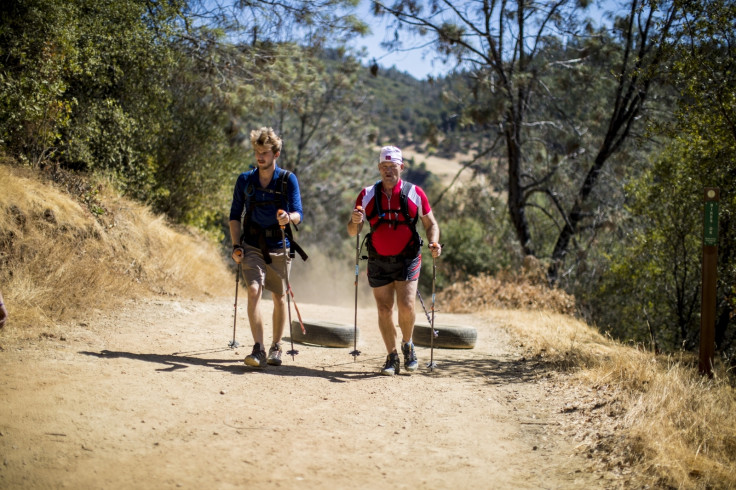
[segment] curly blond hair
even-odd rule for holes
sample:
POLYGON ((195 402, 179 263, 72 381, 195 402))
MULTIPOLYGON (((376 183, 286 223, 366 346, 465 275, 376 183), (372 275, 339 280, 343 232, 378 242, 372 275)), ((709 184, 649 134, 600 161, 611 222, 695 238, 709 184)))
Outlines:
POLYGON ((270 147, 274 154, 280 152, 282 147, 282 141, 271 127, 263 127, 251 131, 250 138, 251 143, 254 149, 261 147, 270 147))

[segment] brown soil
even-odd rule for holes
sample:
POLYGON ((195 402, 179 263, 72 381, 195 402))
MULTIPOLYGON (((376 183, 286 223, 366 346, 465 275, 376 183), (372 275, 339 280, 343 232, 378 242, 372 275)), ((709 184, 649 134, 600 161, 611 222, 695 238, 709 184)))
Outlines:
MULTIPOLYGON (((254 371, 241 362, 252 346, 243 302, 240 306, 236 337, 242 347, 229 349, 233 333, 232 297, 202 302, 167 298, 134 301, 111 316, 99 313, 75 326, 60 326, 33 340, 0 339, 0 488, 220 488, 380 488, 608 488, 622 486, 621 476, 605 470, 585 449, 585 433, 568 408, 580 395, 561 375, 548 373, 522 358, 510 336, 484 316, 441 314, 442 323, 476 327, 479 341, 471 350, 434 349, 435 371, 425 369, 431 349, 418 346, 421 370, 409 376, 384 377, 377 373, 385 358, 372 307, 359 310, 360 354, 354 361, 349 349, 298 345, 296 358, 286 357, 283 365, 254 371)), ((301 316, 353 325, 353 309, 299 303, 301 316)), ((270 301, 264 301, 266 318, 270 318, 270 301)))

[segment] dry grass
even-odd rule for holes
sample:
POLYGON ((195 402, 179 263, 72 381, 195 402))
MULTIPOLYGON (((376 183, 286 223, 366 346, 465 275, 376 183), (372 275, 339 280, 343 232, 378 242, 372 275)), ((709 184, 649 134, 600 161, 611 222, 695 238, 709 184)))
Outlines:
POLYGON ((532 257, 527 257, 521 272, 504 271, 496 276, 483 275, 470 278, 467 282, 456 283, 443 290, 441 294, 443 308, 449 311, 459 313, 479 311, 495 308, 514 309, 530 309, 550 311, 568 314, 573 314, 575 310, 575 298, 560 289, 552 289, 546 286, 547 281, 542 266, 532 257))
POLYGON ((230 277, 216 247, 191 232, 175 231, 160 217, 154 216, 144 207, 121 198, 112 192, 104 184, 88 187, 76 199, 39 178, 28 170, 0 162, 0 250, 0 284, 9 312, 8 330, 19 336, 37 335, 39 329, 47 328, 58 322, 78 320, 91 310, 112 308, 122 300, 153 293, 179 295, 221 294, 230 289, 230 277), (93 194, 105 204, 105 213, 96 217, 84 203, 93 194))
POLYGON ((472 279, 468 283, 452 287, 447 302, 441 295, 440 303, 454 311, 483 310, 517 338, 529 357, 551 368, 573 373, 573 381, 607 394, 600 402, 613 408, 596 420, 586 421, 600 437, 591 443, 619 455, 608 458, 612 465, 624 463, 635 477, 636 486, 661 488, 736 489, 736 398, 732 374, 719 367, 713 379, 700 376, 693 355, 682 354, 679 358, 663 356, 616 342, 567 314, 571 305, 563 293, 548 289, 531 275, 526 283, 523 275, 517 276, 506 275, 505 279, 485 277, 472 279), (617 418, 616 425, 610 417, 614 411, 617 418))

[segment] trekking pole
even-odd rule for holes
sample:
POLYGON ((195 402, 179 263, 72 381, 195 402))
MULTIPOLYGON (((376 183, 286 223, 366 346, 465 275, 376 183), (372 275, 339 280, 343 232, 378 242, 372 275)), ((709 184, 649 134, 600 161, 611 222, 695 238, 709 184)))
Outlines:
POLYGON ((306 330, 304 326, 300 312, 294 296, 293 291, 290 287, 288 292, 289 292, 294 303, 295 308, 300 325, 303 334, 306 335, 306 330))
MULTIPOLYGON (((354 356, 354 363, 356 360, 358 355, 360 355, 360 351, 357 350, 357 317, 358 295, 359 267, 360 241, 360 232, 358 232, 356 236, 356 248, 355 271, 355 305, 354 328, 354 350, 349 353, 354 356)), ((360 206, 355 207, 358 211, 362 211, 362 207, 360 206)))
MULTIPOLYGON (((290 332, 291 350, 287 351, 287 354, 292 356, 292 361, 297 353, 299 352, 294 349, 293 340, 293 331, 292 327, 290 305, 291 303, 289 294, 291 290, 290 287, 288 265, 288 254, 285 239, 285 225, 280 225, 284 255, 284 268, 286 284, 286 291, 287 305, 289 328, 290 332)), ((280 215, 286 211, 279 209, 276 215, 280 215)))
MULTIPOLYGON (((417 295, 420 301, 420 303, 422 307, 428 322, 431 326, 432 321, 424 303, 423 299, 419 290, 418 288, 417 290, 417 295)), ((433 332, 435 337, 437 336, 436 332, 433 332)))
MULTIPOLYGON (((430 340, 431 354, 430 363, 426 366, 430 368, 430 373, 437 366, 433 359, 433 341, 436 334, 434 329, 435 309, 435 299, 436 267, 436 263, 434 255, 432 255, 432 293, 431 312, 431 316, 430 327, 431 331, 430 340)), ((435 243, 430 243, 430 250, 431 246, 435 243)))
POLYGON ((241 263, 238 263, 236 275, 235 297, 234 308, 233 338, 232 341, 227 345, 231 348, 239 347, 239 343, 237 342, 235 337, 236 333, 237 309, 237 305, 239 284, 239 279, 241 272, 241 263))

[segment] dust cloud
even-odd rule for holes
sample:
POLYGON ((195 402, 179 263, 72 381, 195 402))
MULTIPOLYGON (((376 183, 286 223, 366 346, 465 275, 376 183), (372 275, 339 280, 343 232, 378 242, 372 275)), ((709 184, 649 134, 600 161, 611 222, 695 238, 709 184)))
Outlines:
MULTIPOLYGON (((351 308, 355 307, 355 259, 335 259, 326 255, 320 251, 309 250, 309 259, 305 262, 297 257, 292 263, 290 278, 290 283, 296 301, 310 303, 351 308)), ((375 304, 367 281, 365 261, 360 261, 360 268, 358 284, 358 307, 367 307, 375 304)))

